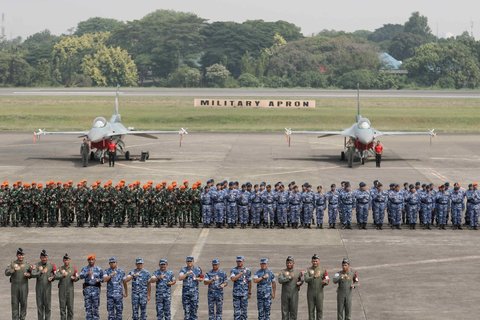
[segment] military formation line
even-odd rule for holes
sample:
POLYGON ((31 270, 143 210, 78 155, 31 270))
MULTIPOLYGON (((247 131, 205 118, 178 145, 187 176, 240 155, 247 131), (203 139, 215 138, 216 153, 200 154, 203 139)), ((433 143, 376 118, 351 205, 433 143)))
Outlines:
POLYGON ((99 180, 89 186, 85 180, 79 182, 75 187, 71 181, 65 183, 48 181, 44 187, 41 183, 26 183, 18 181, 11 186, 6 180, 0 187, 0 225, 5 226, 51 226, 75 226, 134 227, 186 227, 247 228, 323 228, 325 214, 330 228, 352 229, 352 216, 355 211, 357 227, 366 230, 370 215, 373 219, 374 228, 381 229, 386 225, 399 229, 403 224, 414 230, 418 225, 428 230, 433 226, 444 230, 448 224, 454 229, 460 230, 464 226, 477 231, 480 208, 480 192, 474 182, 465 190, 456 182, 452 188, 448 182, 437 187, 432 184, 406 183, 402 186, 393 183, 386 189, 380 181, 374 181, 370 189, 363 181, 355 190, 346 180, 337 187, 334 183, 325 191, 321 185, 312 190, 312 185, 305 183, 300 187, 293 181, 286 186, 281 182, 271 185, 264 182, 257 184, 222 181, 216 184, 212 178, 203 186, 199 180, 191 186, 187 180, 180 185, 174 181, 169 184, 164 182, 154 185, 153 181, 142 184, 138 180, 127 185, 123 179, 115 185, 108 181, 102 185, 99 180))
MULTIPOLYGON (((57 281, 61 320, 74 320, 74 288, 77 281, 82 280, 85 314, 85 319, 90 320, 99 319, 100 299, 102 284, 106 284, 106 304, 108 319, 121 320, 123 316, 123 301, 128 295, 128 282, 132 282, 131 287, 132 319, 147 319, 147 306, 151 298, 152 285, 155 284, 155 304, 158 320, 171 320, 172 289, 177 283, 175 272, 169 269, 167 258, 160 259, 158 269, 152 274, 144 268, 144 260, 138 256, 135 260, 135 268, 125 271, 119 267, 116 257, 108 258, 109 267, 104 270, 96 265, 96 257, 93 253, 87 257, 87 265, 79 269, 71 263, 71 258, 67 253, 63 257, 63 265, 59 268, 49 261, 48 253, 43 249, 40 254, 40 261, 32 265, 26 262, 24 249, 18 248, 15 260, 8 265, 5 271, 11 282, 11 303, 13 320, 25 320, 27 315, 28 291, 28 283, 31 278, 36 278, 36 298, 38 319, 47 320, 51 319, 51 305, 52 283, 57 281)), ((233 317, 237 320, 247 319, 248 306, 252 293, 252 282, 256 284, 258 320, 270 320, 271 304, 276 295, 276 283, 281 284, 281 311, 283 320, 297 319, 299 292, 303 284, 307 284, 307 297, 309 320, 323 319, 324 288, 330 284, 329 272, 320 265, 320 258, 316 254, 311 257, 311 266, 305 270, 296 269, 294 257, 288 256, 285 263, 286 268, 275 274, 268 266, 268 258, 260 258, 258 271, 254 272, 245 266, 245 259, 242 255, 235 258, 236 265, 228 274, 220 268, 220 261, 216 257, 212 261, 210 271, 204 273, 201 267, 195 265, 194 256, 186 256, 185 264, 178 273, 178 280, 182 282, 182 303, 185 320, 198 320, 199 294, 199 284, 208 285, 208 312, 210 320, 221 320, 223 315, 224 289, 232 282, 233 317)), ((339 320, 351 318, 352 291, 359 281, 358 274, 351 269, 349 259, 342 259, 341 270, 336 271, 332 279, 337 286, 337 316, 339 320)))

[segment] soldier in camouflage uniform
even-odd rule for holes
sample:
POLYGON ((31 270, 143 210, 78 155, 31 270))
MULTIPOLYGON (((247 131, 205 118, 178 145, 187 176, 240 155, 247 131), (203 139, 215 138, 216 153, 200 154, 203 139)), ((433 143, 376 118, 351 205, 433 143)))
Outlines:
POLYGON ((135 226, 135 210, 136 206, 135 195, 134 185, 130 184, 128 189, 125 193, 126 214, 127 216, 128 227, 131 228, 135 226))
POLYGON ((46 250, 42 250, 40 254, 40 260, 37 264, 33 265, 31 276, 37 279, 36 284, 36 299, 38 319, 41 320, 50 320, 51 316, 51 295, 52 281, 54 281, 56 272, 56 265, 52 264, 48 262, 48 255, 46 250))
POLYGON ((21 216, 21 192, 22 192, 21 188, 18 184, 18 182, 17 182, 13 184, 13 187, 10 194, 10 213, 12 225, 14 227, 18 227, 22 219, 21 216))
POLYGON ((191 217, 192 227, 197 228, 202 220, 200 195, 201 193, 200 189, 201 183, 202 182, 196 182, 196 183, 192 185, 192 187, 190 191, 191 195, 191 217))
POLYGON ((156 283, 156 302, 157 320, 171 320, 171 287, 176 284, 176 280, 174 274, 171 270, 168 270, 168 263, 167 259, 160 259, 159 264, 159 269, 154 272, 150 281, 150 283, 156 283))
POLYGON ((92 254, 87 257, 88 265, 82 268, 80 275, 80 279, 84 279, 83 288, 83 293, 85 304, 85 308, 86 320, 98 320, 99 318, 100 293, 101 289, 101 282, 103 282, 103 270, 99 267, 95 265, 96 260, 96 256, 92 254))
POLYGON ((127 282, 132 281, 132 292, 131 296, 132 302, 132 310, 133 314, 132 319, 135 320, 146 320, 147 318, 146 310, 148 301, 150 301, 151 293, 150 277, 150 273, 143 268, 144 260, 141 258, 136 258, 136 268, 130 271, 125 281, 127 282), (139 315, 139 310, 140 312, 140 318, 139 315))
POLYGON ((123 282, 126 278, 125 272, 117 266, 117 260, 114 256, 109 259, 109 268, 104 271, 103 280, 107 285, 107 291, 106 295, 107 299, 108 320, 122 320, 123 312, 123 298, 128 296, 128 294, 126 282, 123 282))
POLYGON ((7 181, 4 181, 0 189, 0 224, 3 228, 7 226, 9 221, 10 193, 9 185, 7 181))
POLYGON ((60 216, 61 224, 62 227, 68 227, 70 224, 70 212, 71 192, 68 183, 64 183, 62 188, 60 188, 58 192, 60 196, 58 199, 60 216))
POLYGON ((60 267, 56 273, 55 280, 59 281, 58 287, 59 289, 59 295, 60 317, 61 320, 74 320, 74 283, 79 280, 77 267, 71 265, 71 260, 68 254, 66 252, 63 258, 63 266, 60 267))
POLYGON ((356 283, 358 283, 358 274, 350 269, 350 260, 345 258, 342 262, 342 270, 336 273, 333 278, 333 283, 338 284, 337 293, 337 320, 351 320, 351 309, 352 293, 356 283))
POLYGON ((112 190, 112 182, 110 179, 104 186, 104 188, 99 190, 99 194, 101 206, 101 210, 102 214, 104 227, 109 227, 113 222, 113 216, 114 214, 112 204, 112 199, 113 201, 112 195, 113 191, 112 190))
POLYGON ((88 204, 88 191, 84 186, 82 183, 78 183, 77 188, 77 190, 75 194, 75 208, 77 223, 77 227, 83 227, 86 222, 86 212, 88 204))
POLYGON ((152 196, 153 210, 152 209, 153 215, 153 219, 154 227, 158 228, 160 227, 162 223, 163 197, 163 185, 161 184, 157 184, 154 191, 152 196))
POLYGON ((54 184, 51 180, 47 184, 47 188, 45 191, 46 202, 47 216, 48 223, 50 227, 55 227, 57 224, 57 209, 58 211, 57 202, 57 196, 56 192, 54 188, 54 184))
POLYGON ((260 320, 270 320, 270 313, 272 301, 275 297, 276 289, 275 274, 267 267, 268 259, 263 257, 260 261, 260 269, 254 274, 253 280, 257 285, 257 296, 258 318, 260 320))
POLYGON ((199 290, 198 286, 199 282, 204 280, 202 269, 199 267, 194 266, 194 259, 191 255, 186 258, 186 266, 181 269, 179 273, 179 280, 183 281, 182 292, 182 303, 184 311, 184 316, 185 320, 198 320, 197 316, 199 297, 199 290))
POLYGON ((176 209, 177 201, 177 193, 175 188, 173 185, 169 185, 167 189, 166 202, 165 201, 168 214, 167 219, 167 226, 172 228, 175 223, 176 225, 177 216, 176 218, 177 212, 177 207, 176 209))
POLYGON ((31 188, 30 184, 26 183, 25 183, 21 192, 22 210, 22 222, 25 227, 30 227, 33 219, 33 208, 32 195, 31 188))
POLYGON ((124 214, 125 210, 123 198, 123 188, 122 184, 117 184, 115 188, 111 194, 111 202, 113 213, 113 219, 114 225, 115 227, 120 228, 123 222, 124 218, 124 214))
POLYGON ((5 271, 5 276, 10 277, 11 289, 11 300, 12 320, 25 320, 27 311, 28 287, 28 280, 31 276, 31 272, 32 268, 30 264, 24 260, 24 251, 20 248, 16 252, 17 259, 11 262, 5 271))
POLYGON ((178 216, 179 227, 184 228, 186 227, 186 224, 189 219, 190 210, 190 206, 191 202, 189 195, 189 191, 186 189, 185 185, 183 185, 179 188, 177 200, 178 216))
POLYGON ((309 317, 309 320, 319 320, 323 319, 323 313, 324 287, 329 284, 329 278, 327 270, 320 266, 320 260, 317 254, 312 256, 312 266, 306 270, 304 277, 305 282, 308 284, 307 297, 309 317))
POLYGON ((90 227, 98 227, 98 225, 100 218, 99 206, 98 197, 100 192, 98 183, 94 183, 89 191, 88 196, 88 201, 89 205, 88 208, 90 223, 90 227))
POLYGON ((222 320, 223 305, 224 293, 224 288, 228 285, 227 274, 223 270, 219 269, 219 259, 212 259, 212 270, 206 273, 204 281, 204 285, 208 285, 208 306, 209 320, 222 320))
POLYGON ((230 278, 233 283, 233 289, 232 296, 233 294, 234 320, 242 320, 247 319, 248 304, 248 300, 251 296, 251 272, 248 268, 244 267, 244 260, 245 260, 243 256, 237 256, 236 260, 237 266, 231 270, 230 278))

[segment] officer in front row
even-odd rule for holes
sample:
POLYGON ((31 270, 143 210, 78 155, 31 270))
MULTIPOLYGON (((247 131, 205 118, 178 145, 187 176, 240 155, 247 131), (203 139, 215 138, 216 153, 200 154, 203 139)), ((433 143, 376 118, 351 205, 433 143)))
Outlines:
POLYGON ((137 257, 135 261, 136 268, 130 271, 126 277, 125 282, 132 281, 131 297, 132 305, 132 320, 147 320, 147 304, 150 299, 151 295, 150 274, 147 270, 144 269, 144 261, 142 257, 137 257), (140 311, 140 317, 138 316, 140 311))
POLYGON ((227 275, 223 270, 219 269, 220 260, 216 258, 212 260, 212 270, 206 273, 204 281, 204 285, 208 285, 208 306, 209 320, 221 320, 222 318, 223 307, 224 291, 223 289, 228 285, 227 279, 227 275))
POLYGON ((254 275, 253 280, 257 285, 257 296, 258 318, 260 320, 270 320, 270 313, 272 301, 275 298, 276 290, 275 274, 267 267, 268 259, 266 258, 260 258, 260 268, 254 275))
POLYGON ((107 303, 108 319, 113 320, 121 320, 123 313, 123 298, 126 298, 128 294, 127 285, 124 281, 126 277, 125 272, 117 267, 117 261, 116 257, 110 257, 109 260, 109 267, 104 273, 103 277, 103 281, 107 283, 107 303))
POLYGON ((5 276, 10 277, 11 289, 11 298, 12 316, 12 320, 25 320, 27 311, 28 285, 28 280, 31 276, 31 268, 29 263, 24 260, 24 252, 22 248, 19 248, 16 253, 17 259, 11 262, 5 271, 5 276))
POLYGON ((176 284, 176 280, 173 271, 168 270, 168 262, 165 258, 159 260, 159 269, 154 272, 150 281, 150 283, 156 283, 156 301, 157 319, 162 320, 171 320, 171 287, 176 284))
POLYGON ((184 320, 194 320, 198 319, 197 313, 198 309, 199 297, 199 290, 198 286, 199 282, 204 280, 202 269, 199 267, 194 266, 194 256, 186 256, 186 266, 180 270, 178 280, 183 281, 182 292, 182 301, 184 312, 184 320))
POLYGON ((251 296, 251 272, 248 268, 244 267, 244 260, 245 260, 243 256, 236 256, 236 262, 237 266, 231 270, 230 278, 233 283, 233 293, 232 291, 233 298, 234 320, 242 320, 247 319, 248 300, 251 296))
POLYGON ((86 320, 95 320, 99 319, 100 292, 101 284, 103 281, 103 270, 95 265, 96 260, 96 256, 92 254, 87 257, 88 265, 83 267, 80 273, 80 279, 84 279, 83 289, 83 293, 85 304, 85 308, 86 320))
POLYGON ((323 309, 324 291, 324 287, 329 284, 329 278, 328 273, 326 269, 320 266, 320 260, 318 255, 314 254, 311 260, 312 266, 306 270, 304 277, 305 282, 308 284, 307 295, 308 310, 309 316, 309 320, 319 320, 323 319, 323 309))
POLYGON ((350 263, 349 259, 345 258, 342 262, 342 270, 336 273, 333 278, 333 283, 338 284, 337 293, 337 320, 351 320, 351 314, 352 292, 359 280, 357 272, 352 271, 350 267, 350 263))
POLYGON ((55 280, 59 281, 58 287, 59 289, 60 320, 74 320, 74 283, 78 281, 79 279, 78 271, 75 266, 71 266, 71 259, 67 253, 63 256, 63 266, 60 267, 55 276, 55 280))
POLYGON ((38 320, 50 320, 51 316, 51 284, 54 278, 56 271, 56 266, 48 262, 48 255, 46 250, 42 250, 40 254, 40 260, 37 264, 33 265, 32 272, 32 278, 37 278, 36 285, 36 297, 38 320))
POLYGON ((303 273, 294 269, 294 259, 292 256, 288 256, 286 260, 286 268, 281 271, 278 277, 278 281, 282 286, 281 300, 281 304, 282 320, 297 320, 298 304, 298 300, 299 292, 300 288, 303 283, 303 273))

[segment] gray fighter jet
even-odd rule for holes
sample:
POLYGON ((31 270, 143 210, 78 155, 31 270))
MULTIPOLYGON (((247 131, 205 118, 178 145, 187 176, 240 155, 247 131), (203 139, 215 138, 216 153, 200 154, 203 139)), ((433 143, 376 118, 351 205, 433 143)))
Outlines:
MULTIPOLYGON (((115 99, 114 112, 109 121, 105 118, 100 116, 94 119, 90 130, 86 131, 47 131, 44 129, 40 129, 34 133, 34 141, 43 135, 72 135, 87 139, 90 144, 91 153, 90 154, 90 160, 97 159, 103 164, 106 159, 108 145, 110 141, 115 141, 117 148, 117 154, 123 154, 126 160, 130 160, 130 152, 125 149, 124 137, 128 135, 133 135, 153 139, 159 139, 154 135, 167 134, 178 134, 180 137, 180 147, 184 135, 188 134, 187 130, 182 128, 178 131, 138 131, 133 128, 124 126, 121 122, 121 116, 119 112, 119 93, 117 89, 115 99)), ((148 157, 148 153, 145 155, 148 157)))
POLYGON ((291 135, 294 134, 318 135, 319 138, 338 135, 344 137, 344 151, 341 152, 341 161, 347 160, 350 168, 353 166, 354 159, 358 158, 363 165, 368 158, 369 154, 374 155, 374 149, 375 143, 378 137, 383 136, 414 135, 426 135, 432 137, 436 135, 434 129, 429 131, 421 132, 395 131, 380 131, 373 128, 369 119, 361 116, 360 111, 359 94, 357 97, 357 111, 356 122, 350 127, 341 131, 294 131, 290 128, 285 128, 285 132, 289 147, 291 143, 291 135))

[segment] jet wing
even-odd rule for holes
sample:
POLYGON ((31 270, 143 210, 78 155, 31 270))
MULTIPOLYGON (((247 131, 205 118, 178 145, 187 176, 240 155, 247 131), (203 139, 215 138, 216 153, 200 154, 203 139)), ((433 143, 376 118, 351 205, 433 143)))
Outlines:
POLYGON ((159 131, 161 130, 153 131, 146 131, 128 130, 127 132, 123 133, 122 134, 139 136, 147 138, 156 139, 155 135, 168 134, 174 134, 183 135, 181 136, 188 134, 187 130, 183 128, 179 129, 181 130, 175 131, 159 131))
POLYGON ((375 138, 382 136, 391 136, 410 135, 426 135, 431 137, 436 136, 436 132, 435 134, 434 129, 431 129, 433 130, 422 132, 418 132, 398 131, 381 131, 375 130, 374 135, 375 138))
POLYGON ((89 131, 46 131, 42 129, 37 130, 39 131, 34 132, 34 137, 38 137, 42 135, 75 135, 81 138, 87 136, 88 132, 89 131))
POLYGON ((285 133, 288 137, 289 136, 293 134, 318 135, 318 138, 322 138, 332 136, 337 136, 354 137, 354 135, 351 131, 351 128, 341 131, 294 131, 290 129, 286 128, 285 129, 285 133))

